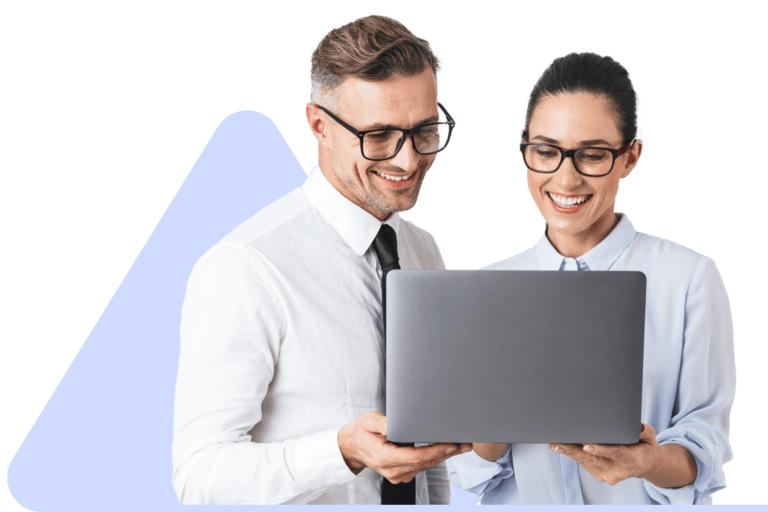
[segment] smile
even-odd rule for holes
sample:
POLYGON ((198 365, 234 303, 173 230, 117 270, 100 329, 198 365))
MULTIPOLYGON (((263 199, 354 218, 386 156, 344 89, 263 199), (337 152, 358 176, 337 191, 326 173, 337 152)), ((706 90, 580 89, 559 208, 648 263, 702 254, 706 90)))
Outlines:
POLYGON ((548 192, 547 193, 550 198, 558 207, 566 209, 570 209, 577 208, 591 198, 592 194, 572 196, 565 196, 548 192))
POLYGON ((413 175, 414 173, 399 176, 386 174, 373 170, 372 172, 385 179, 396 182, 409 180, 413 175))

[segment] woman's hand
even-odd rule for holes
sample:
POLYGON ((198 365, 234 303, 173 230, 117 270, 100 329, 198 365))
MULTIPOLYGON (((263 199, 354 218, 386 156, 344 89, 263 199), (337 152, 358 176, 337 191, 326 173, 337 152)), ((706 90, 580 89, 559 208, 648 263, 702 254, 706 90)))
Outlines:
POLYGON ((509 445, 505 443, 473 443, 473 450, 481 457, 490 461, 494 461, 504 455, 509 445))
POLYGON ((614 485, 628 478, 643 478, 655 485, 665 488, 677 488, 693 483, 697 475, 696 463, 690 453, 683 446, 676 444, 660 445, 656 440, 655 428, 643 423, 639 443, 631 445, 606 445, 588 444, 583 446, 578 444, 549 444, 550 449, 568 456, 576 461, 599 481, 614 485))

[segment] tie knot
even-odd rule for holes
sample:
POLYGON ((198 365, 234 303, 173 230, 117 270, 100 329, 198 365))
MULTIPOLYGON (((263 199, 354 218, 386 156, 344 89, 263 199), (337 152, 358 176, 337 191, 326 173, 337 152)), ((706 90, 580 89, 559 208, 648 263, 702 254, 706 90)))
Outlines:
POLYGON ((392 227, 383 223, 373 242, 372 246, 379 260, 383 272, 387 272, 395 268, 399 268, 396 233, 392 227))

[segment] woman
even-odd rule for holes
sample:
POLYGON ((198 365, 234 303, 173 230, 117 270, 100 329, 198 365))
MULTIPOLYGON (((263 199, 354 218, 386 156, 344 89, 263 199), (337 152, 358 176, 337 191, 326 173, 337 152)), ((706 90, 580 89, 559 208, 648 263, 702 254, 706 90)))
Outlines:
POLYGON ((726 293, 713 261, 680 245, 635 231, 627 216, 613 212, 619 181, 634 169, 642 152, 643 142, 636 139, 636 95, 626 70, 613 59, 589 53, 573 54, 555 60, 539 79, 530 96, 521 146, 532 196, 546 222, 546 233, 533 248, 488 268, 495 269, 528 270, 634 270, 646 273, 647 292, 641 436, 638 444, 625 446, 548 444, 473 444, 474 451, 448 460, 449 474, 454 485, 482 495, 482 503, 621 504, 670 503, 678 504, 711 503, 711 493, 726 486, 721 465, 733 457, 728 440, 729 414, 735 390, 735 377, 731 317, 726 293))

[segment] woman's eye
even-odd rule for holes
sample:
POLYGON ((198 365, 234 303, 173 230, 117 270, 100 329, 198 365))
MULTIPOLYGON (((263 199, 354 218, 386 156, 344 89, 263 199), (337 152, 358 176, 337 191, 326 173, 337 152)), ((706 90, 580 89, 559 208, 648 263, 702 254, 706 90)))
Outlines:
POLYGON ((581 154, 581 159, 586 161, 593 162, 598 162, 606 158, 606 153, 600 151, 598 152, 586 152, 581 154))
POLYGON ((536 152, 537 156, 544 158, 550 158, 555 157, 556 153, 556 152, 552 150, 542 149, 537 149, 536 152))

